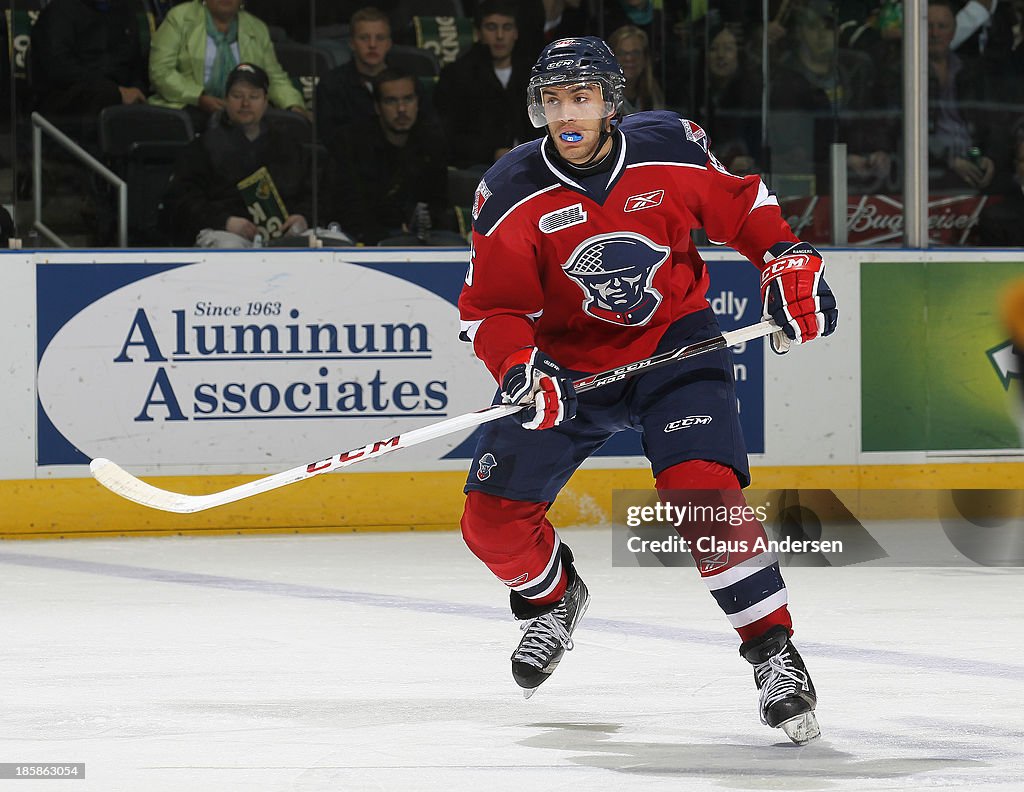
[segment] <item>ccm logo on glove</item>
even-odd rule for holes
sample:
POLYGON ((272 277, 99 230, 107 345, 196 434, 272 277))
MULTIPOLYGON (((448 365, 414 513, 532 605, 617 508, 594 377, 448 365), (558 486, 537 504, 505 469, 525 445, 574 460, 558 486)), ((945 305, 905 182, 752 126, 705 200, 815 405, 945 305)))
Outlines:
POLYGON ((767 282, 773 278, 778 276, 787 271, 805 269, 812 266, 811 258, 806 255, 795 255, 787 254, 780 258, 774 259, 762 273, 761 278, 761 287, 763 288, 767 282))
POLYGON ((761 276, 761 292, 763 304, 763 318, 772 320, 782 328, 769 338, 771 347, 778 355, 787 352, 792 342, 804 343, 820 336, 826 336, 834 332, 838 319, 837 302, 823 275, 824 264, 820 255, 810 244, 783 242, 773 246, 765 256, 766 265, 761 276))

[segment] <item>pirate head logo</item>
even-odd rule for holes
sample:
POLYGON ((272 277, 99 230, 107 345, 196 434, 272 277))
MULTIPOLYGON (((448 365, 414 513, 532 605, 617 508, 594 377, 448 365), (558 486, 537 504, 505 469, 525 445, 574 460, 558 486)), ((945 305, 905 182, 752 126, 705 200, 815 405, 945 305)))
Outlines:
POLYGON ((485 481, 490 477, 492 469, 497 466, 497 462, 492 453, 488 452, 479 458, 476 475, 479 481, 485 481))
POLYGON ((630 232, 617 232, 591 237, 579 245, 562 268, 568 277, 580 286, 584 293, 583 310, 593 317, 616 324, 628 326, 641 326, 648 322, 662 301, 662 296, 652 285, 656 271, 668 259, 670 247, 658 245, 642 235, 630 232))

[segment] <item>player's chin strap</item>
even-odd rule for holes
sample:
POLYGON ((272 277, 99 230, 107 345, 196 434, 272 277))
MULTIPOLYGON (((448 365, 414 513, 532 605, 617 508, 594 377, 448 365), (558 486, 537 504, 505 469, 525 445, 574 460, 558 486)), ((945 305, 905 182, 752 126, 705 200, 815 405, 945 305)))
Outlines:
MULTIPOLYGON (((609 130, 602 130, 599 134, 599 138, 595 150, 590 159, 580 165, 579 167, 585 168, 597 163, 593 162, 598 156, 606 141, 610 139, 615 132, 614 121, 610 123, 609 130)), ((611 154, 611 150, 604 156, 606 157, 611 154)))
MULTIPOLYGON (((614 148, 598 161, 598 157, 604 144, 608 140, 615 134, 616 128, 616 118, 612 117, 608 130, 602 129, 599 134, 599 138, 592 155, 586 162, 580 164, 568 163, 573 168, 579 170, 584 170, 601 164, 607 156, 611 154, 614 148)), ((552 138, 552 147, 557 156, 562 159, 553 143, 552 138)), ((548 137, 553 138, 549 128, 548 133, 548 137)))

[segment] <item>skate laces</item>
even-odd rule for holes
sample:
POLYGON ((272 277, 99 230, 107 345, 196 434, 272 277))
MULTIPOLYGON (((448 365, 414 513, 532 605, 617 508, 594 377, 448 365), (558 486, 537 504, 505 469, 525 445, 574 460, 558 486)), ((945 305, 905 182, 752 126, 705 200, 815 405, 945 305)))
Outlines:
POLYGON ((542 668, 550 661, 552 656, 561 648, 570 652, 574 645, 571 635, 565 625, 568 615, 563 603, 553 610, 536 618, 525 620, 519 629, 526 633, 512 659, 542 668))
POLYGON ((760 690, 759 703, 762 722, 766 723, 766 714, 768 709, 777 702, 798 694, 807 686, 807 673, 796 667, 787 645, 783 651, 773 656, 763 663, 756 666, 755 673, 760 690))

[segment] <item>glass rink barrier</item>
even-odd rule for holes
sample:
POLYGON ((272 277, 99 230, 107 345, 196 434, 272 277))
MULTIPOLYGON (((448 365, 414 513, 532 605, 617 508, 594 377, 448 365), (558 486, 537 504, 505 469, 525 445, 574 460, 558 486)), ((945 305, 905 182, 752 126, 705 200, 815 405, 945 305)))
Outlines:
POLYGON ((628 15, 618 2, 536 6, 483 23, 474 4, 455 0, 390 3, 356 18, 357 6, 309 0, 284 9, 270 0, 225 3, 211 26, 243 26, 255 47, 245 55, 266 77, 267 88, 255 85, 257 108, 229 96, 226 77, 240 56, 230 51, 214 70, 216 40, 195 35, 211 51, 186 62, 177 58, 179 39, 207 22, 197 3, 132 0, 61 14, 62 2, 12 0, 3 16, 8 50, 0 96, 0 196, 3 243, 28 248, 182 247, 465 246, 470 232, 474 191, 482 173, 511 148, 546 134, 527 119, 528 70, 546 42, 559 37, 599 36, 608 41, 623 70, 625 85, 618 115, 666 109, 698 125, 721 166, 737 176, 757 175, 777 197, 786 218, 808 243, 878 247, 1019 247, 1024 163, 1024 64, 1012 33, 1021 25, 1019 4, 891 2, 664 3, 640 0, 628 15), (462 77, 476 62, 512 69, 509 89, 499 93, 462 77), (367 86, 387 69, 388 76, 376 98, 367 86), (930 50, 924 45, 926 29, 937 31, 930 50), (99 86, 83 78, 103 71, 99 86))

